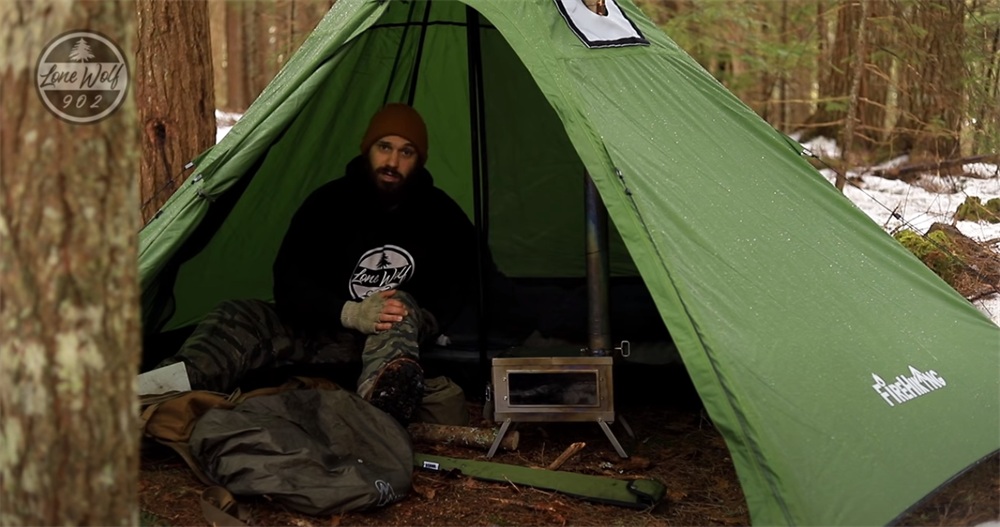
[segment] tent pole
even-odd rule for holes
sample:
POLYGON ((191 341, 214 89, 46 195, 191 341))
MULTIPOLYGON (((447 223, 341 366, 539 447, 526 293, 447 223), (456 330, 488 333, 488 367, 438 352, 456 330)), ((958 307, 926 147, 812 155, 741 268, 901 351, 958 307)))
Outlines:
MULTIPOLYGON (((389 102, 389 98, 399 67, 403 49, 406 43, 410 27, 410 24, 406 24, 403 31, 393 64, 382 101, 383 106, 389 102)), ((410 5, 410 9, 407 18, 408 21, 412 19, 416 5, 415 3, 410 5)))
POLYGON ((491 367, 488 357, 487 335, 488 331, 486 258, 488 253, 488 200, 486 167, 484 98, 483 89, 479 14, 472 7, 466 6, 467 48, 470 108, 471 166, 473 184, 474 222, 476 229, 477 255, 477 323, 479 362, 482 378, 489 382, 491 367))
POLYGON ((413 107, 422 57, 424 44, 426 37, 432 1, 428 0, 426 3, 421 26, 421 31, 417 48, 417 52, 414 61, 413 71, 411 72, 410 85, 406 103, 413 107))
POLYGON ((589 350, 592 355, 603 356, 610 354, 609 283, 610 279, 608 239, 608 222, 607 211, 590 175, 585 170, 586 259, 588 306, 589 350))

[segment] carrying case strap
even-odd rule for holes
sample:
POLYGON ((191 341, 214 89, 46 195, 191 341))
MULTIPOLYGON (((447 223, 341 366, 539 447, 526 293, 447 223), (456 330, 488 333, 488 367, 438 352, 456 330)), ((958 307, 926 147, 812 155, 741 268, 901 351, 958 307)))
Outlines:
POLYGON ((654 507, 663 497, 666 489, 661 482, 651 479, 641 479, 627 480, 569 472, 532 468, 493 462, 478 461, 415 453, 414 458, 415 466, 428 470, 447 472, 455 471, 477 479, 498 482, 510 482, 543 489, 551 490, 592 501, 641 509, 654 507))
POLYGON ((212 525, 219 527, 247 527, 250 516, 247 510, 239 504, 228 490, 220 486, 213 486, 204 490, 200 497, 200 503, 204 518, 212 525))

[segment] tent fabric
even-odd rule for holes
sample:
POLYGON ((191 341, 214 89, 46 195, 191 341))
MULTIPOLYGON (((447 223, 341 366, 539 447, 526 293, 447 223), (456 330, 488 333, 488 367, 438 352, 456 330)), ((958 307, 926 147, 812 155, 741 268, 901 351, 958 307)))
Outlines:
POLYGON ((485 234, 499 270, 512 277, 583 277, 583 174, 591 175, 612 219, 612 274, 641 276, 710 415, 728 443, 755 524, 886 524, 954 475, 1000 447, 1000 329, 880 229, 814 170, 784 138, 731 94, 628 1, 615 1, 649 43, 644 46, 588 49, 560 15, 554 0, 506 2, 340 0, 223 141, 200 160, 194 175, 140 234, 140 267, 147 331, 189 326, 221 299, 271 296, 270 265, 295 207, 317 186, 340 175, 372 113, 386 102, 408 102, 423 114, 431 134, 428 166, 438 185, 454 197, 485 234), (172 310, 151 299, 171 296, 172 310))

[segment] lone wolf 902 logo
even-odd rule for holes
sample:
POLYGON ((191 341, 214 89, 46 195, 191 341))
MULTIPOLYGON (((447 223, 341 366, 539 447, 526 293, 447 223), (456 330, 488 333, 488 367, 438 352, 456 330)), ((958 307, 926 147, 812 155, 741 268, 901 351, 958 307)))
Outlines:
POLYGON ((89 31, 75 30, 61 35, 49 42, 39 56, 35 79, 38 93, 45 106, 55 115, 67 121, 80 124, 94 123, 110 115, 124 102, 129 82, 129 72, 121 49, 113 42, 99 33, 89 31))

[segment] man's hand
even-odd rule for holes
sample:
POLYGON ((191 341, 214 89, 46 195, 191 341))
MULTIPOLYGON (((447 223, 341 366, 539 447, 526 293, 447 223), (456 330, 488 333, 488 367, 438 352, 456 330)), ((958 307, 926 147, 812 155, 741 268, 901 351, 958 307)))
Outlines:
POLYGON ((390 329, 394 323, 402 321, 408 314, 408 310, 402 301, 392 298, 397 292, 394 288, 393 290, 383 291, 370 296, 378 296, 384 299, 381 311, 378 316, 378 322, 375 326, 375 331, 385 331, 390 329))
POLYGON ((341 315, 341 321, 344 326, 355 329, 365 334, 369 334, 390 329, 394 323, 402 321, 404 317, 408 315, 408 311, 404 303, 391 297, 396 294, 396 290, 387 290, 370 295, 360 302, 349 301, 345 303, 341 315))

